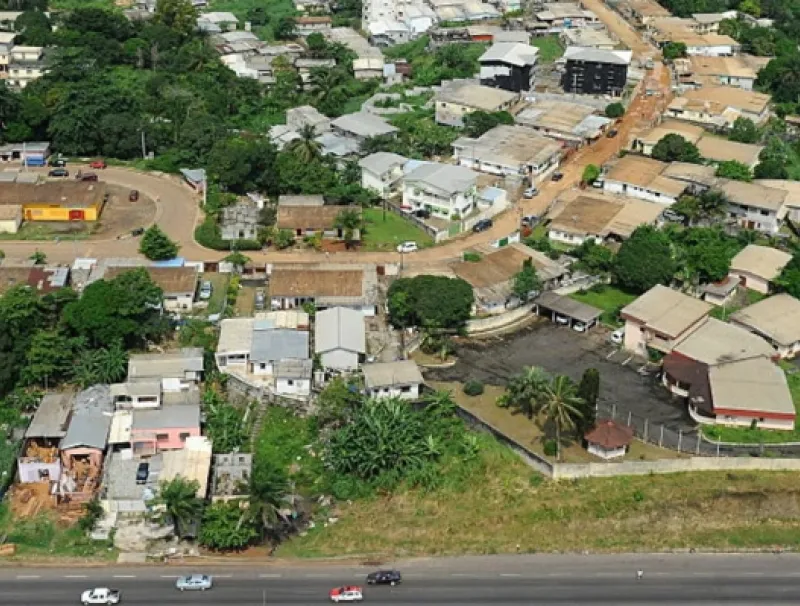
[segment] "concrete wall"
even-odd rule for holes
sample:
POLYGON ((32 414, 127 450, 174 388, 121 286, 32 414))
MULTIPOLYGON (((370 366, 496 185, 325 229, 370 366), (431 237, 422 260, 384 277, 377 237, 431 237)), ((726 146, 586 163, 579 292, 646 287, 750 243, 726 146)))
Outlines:
POLYGON ((732 458, 694 457, 686 459, 670 459, 651 462, 631 461, 616 463, 562 464, 553 465, 552 479, 565 479, 587 477, 603 477, 620 476, 712 471, 800 471, 800 459, 778 459, 751 457, 732 458))
POLYGON ((466 330, 468 334, 482 333, 499 329, 515 323, 531 315, 533 308, 533 304, 529 303, 513 310, 486 318, 472 319, 467 322, 466 330))

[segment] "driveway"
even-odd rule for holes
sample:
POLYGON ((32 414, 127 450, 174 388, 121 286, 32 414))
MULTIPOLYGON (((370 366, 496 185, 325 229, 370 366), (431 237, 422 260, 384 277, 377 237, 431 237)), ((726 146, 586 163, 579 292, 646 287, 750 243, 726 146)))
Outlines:
POLYGON ((594 367, 600 372, 601 384, 599 403, 604 407, 616 406, 617 418, 624 419, 629 412, 641 418, 648 418, 651 424, 661 424, 676 430, 690 431, 694 425, 680 404, 672 401, 667 391, 653 378, 640 375, 635 365, 625 366, 606 359, 611 350, 605 340, 606 333, 597 327, 587 334, 578 333, 543 320, 509 337, 480 341, 469 341, 458 346, 458 363, 452 368, 427 371, 426 376, 435 380, 464 382, 468 379, 477 379, 489 384, 504 386, 510 377, 518 373, 526 366, 538 366, 554 374, 565 374, 577 382, 585 370, 594 367))

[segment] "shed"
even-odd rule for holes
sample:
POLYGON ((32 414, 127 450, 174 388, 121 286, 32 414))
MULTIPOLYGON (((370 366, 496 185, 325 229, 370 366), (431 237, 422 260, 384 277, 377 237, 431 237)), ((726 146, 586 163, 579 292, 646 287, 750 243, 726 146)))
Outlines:
POLYGON ((610 459, 620 457, 625 455, 632 440, 634 435, 634 431, 632 427, 627 425, 619 424, 612 420, 608 419, 602 419, 597 421, 595 427, 584 435, 587 445, 588 452, 604 459, 610 459))
POLYGON ((546 311, 554 322, 565 323, 574 328, 582 326, 585 331, 595 325, 602 313, 601 309, 588 305, 567 297, 549 291, 541 294, 534 300, 537 313, 544 316, 546 311), (565 322, 559 318, 566 318, 565 322))

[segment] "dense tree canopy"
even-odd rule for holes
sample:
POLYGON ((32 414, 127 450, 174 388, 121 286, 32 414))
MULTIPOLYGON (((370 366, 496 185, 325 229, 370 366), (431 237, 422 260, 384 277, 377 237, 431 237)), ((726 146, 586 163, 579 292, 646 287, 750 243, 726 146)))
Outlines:
POLYGON ((716 176, 735 180, 750 182, 753 178, 753 174, 748 166, 735 160, 727 160, 719 163, 716 170, 716 176))
POLYGON ((744 117, 738 117, 733 124, 729 136, 729 140, 745 143, 756 143, 759 138, 759 133, 758 128, 752 120, 744 117))
POLYGON ((800 254, 796 253, 784 268, 779 276, 775 281, 779 288, 796 298, 800 299, 800 254))
POLYGON ((661 232, 650 226, 644 226, 636 229, 628 240, 623 243, 615 259, 612 271, 615 281, 624 288, 634 293, 643 293, 658 284, 670 285, 675 271, 675 266, 672 256, 669 239, 661 232))
POLYGON ((441 276, 422 275, 411 278, 401 278, 393 282, 388 291, 388 303, 390 319, 395 327, 428 327, 446 330, 456 330, 461 328, 470 317, 474 298, 472 287, 465 281, 459 278, 449 278, 441 276))
POLYGON ((653 158, 665 162, 677 162, 701 163, 702 158, 696 145, 688 141, 680 135, 676 134, 668 134, 658 141, 654 147, 651 154, 653 158))

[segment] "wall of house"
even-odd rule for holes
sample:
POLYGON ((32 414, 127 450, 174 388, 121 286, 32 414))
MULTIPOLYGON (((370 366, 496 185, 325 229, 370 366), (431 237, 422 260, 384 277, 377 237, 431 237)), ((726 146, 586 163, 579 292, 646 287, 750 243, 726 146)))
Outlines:
POLYGON ((165 294, 163 301, 164 309, 168 311, 188 311, 192 309, 193 305, 193 294, 189 295, 185 294, 173 296, 174 295, 166 296, 165 294))
POLYGON ((220 354, 215 354, 215 359, 218 367, 222 369, 228 366, 239 368, 246 367, 249 363, 249 352, 228 352, 220 354))
POLYGON ((593 235, 575 234, 559 230, 552 229, 548 231, 548 238, 554 241, 563 243, 569 245, 580 246, 584 241, 591 240, 599 244, 603 241, 599 236, 593 235))
POLYGON ((729 203, 728 208, 729 214, 731 218, 736 220, 737 224, 748 229, 753 229, 764 233, 773 234, 777 233, 780 229, 782 222, 778 218, 777 213, 767 210, 743 205, 739 204, 729 203))
POLYGON ((420 387, 419 383, 414 385, 395 387, 388 387, 377 389, 370 389, 366 390, 367 397, 378 398, 385 398, 394 397, 406 400, 415 400, 419 398, 420 394, 420 387))
POLYGON ((731 269, 729 273, 739 279, 741 284, 747 288, 763 294, 769 294, 770 288, 770 282, 762 277, 756 276, 749 272, 731 269))
POLYGON ((200 436, 200 427, 186 427, 182 428, 163 428, 152 430, 131 430, 131 443, 144 442, 152 442, 154 439, 158 450, 174 450, 183 449, 185 440, 188 437, 200 436))
POLYGON ((617 96, 621 94, 626 84, 627 78, 627 66, 624 65, 567 60, 566 67, 562 82, 565 91, 586 94, 607 94, 617 96))
POLYGON ((99 215, 99 210, 96 206, 91 206, 76 208, 71 208, 67 206, 61 207, 46 207, 28 204, 23 204, 23 213, 26 220, 31 221, 96 221, 99 215))
POLYGON ((625 328, 623 344, 624 349, 634 352, 643 354, 646 350, 645 331, 645 324, 634 319, 625 318, 625 328))
POLYGON ((19 479, 20 483, 28 483, 41 482, 46 480, 57 481, 60 479, 62 466, 60 461, 57 460, 51 463, 47 463, 38 461, 32 461, 24 459, 18 459, 18 465, 19 479))
POLYGON ((468 191, 458 193, 448 199, 437 195, 422 188, 420 183, 404 183, 403 192, 403 205, 415 210, 423 208, 430 210, 434 214, 443 218, 450 218, 457 213, 462 217, 472 211, 475 205, 476 190, 473 186, 468 191))
POLYGON ((605 179, 603 185, 603 189, 612 193, 631 196, 635 198, 657 203, 667 206, 674 204, 676 202, 676 198, 665 194, 647 189, 636 185, 605 179))
POLYGON ((720 84, 740 88, 744 90, 752 91, 753 89, 755 80, 753 78, 729 76, 730 75, 720 75, 719 80, 720 84))
POLYGON ((250 365, 249 372, 256 376, 269 376, 273 375, 274 367, 272 361, 260 361, 258 362, 252 362, 250 365))
POLYGON ((21 219, 10 219, 0 221, 0 233, 11 233, 13 234, 17 232, 21 224, 21 219))
POLYGON ((487 61, 481 63, 479 78, 481 84, 513 92, 525 92, 531 89, 533 82, 533 66, 515 66, 499 61, 487 61))
POLYGON ((311 381, 308 379, 294 379, 278 378, 275 385, 276 393, 282 395, 309 396, 311 391, 311 381))
POLYGON ((61 464, 64 471, 71 469, 72 458, 77 457, 88 457, 92 465, 99 468, 102 464, 103 458, 103 451, 93 448, 80 447, 63 450, 61 452, 61 464))
POLYGON ((724 56, 733 56, 735 52, 733 45, 717 45, 715 46, 687 46, 687 54, 691 56, 721 57, 724 56))
POLYGON ((607 460, 624 456, 627 451, 626 447, 606 450, 594 444, 588 444, 587 450, 589 453, 607 460))
POLYGON ((354 370, 358 368, 359 364, 359 358, 358 353, 341 349, 338 349, 326 352, 321 354, 321 362, 324 368, 342 370, 354 370))

